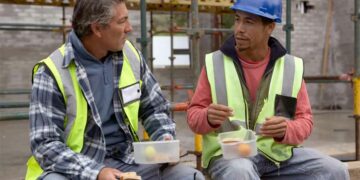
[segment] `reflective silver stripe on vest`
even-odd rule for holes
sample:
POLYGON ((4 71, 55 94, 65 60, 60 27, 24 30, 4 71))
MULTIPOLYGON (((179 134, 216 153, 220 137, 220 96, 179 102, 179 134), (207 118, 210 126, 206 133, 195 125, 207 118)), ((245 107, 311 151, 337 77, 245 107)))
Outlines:
POLYGON ((226 83, 225 74, 224 59, 224 55, 220 52, 222 51, 217 51, 213 53, 213 66, 215 82, 215 86, 217 101, 218 104, 220 104, 228 106, 227 95, 226 83))
POLYGON ((129 43, 125 43, 123 51, 127 57, 129 61, 131 68, 134 74, 136 80, 139 81, 140 79, 140 61, 134 53, 132 49, 128 44, 129 43))
MULTIPOLYGON (((225 71, 224 60, 224 56, 222 52, 221 51, 217 51, 213 53, 213 66, 215 82, 215 87, 217 102, 217 104, 221 104, 227 106, 228 106, 227 91, 226 84, 225 71)), ((222 123, 221 127, 216 130, 217 133, 232 131, 238 130, 242 127, 246 127, 246 123, 238 120, 232 120, 230 121, 229 119, 222 123)))
POLYGON ((62 80, 62 82, 64 86, 64 92, 67 98, 66 110, 67 122, 65 129, 65 139, 66 141, 70 133, 70 131, 74 123, 76 116, 76 109, 77 111, 76 102, 76 97, 70 74, 68 69, 62 67, 63 65, 63 60, 64 58, 61 53, 59 49, 58 49, 50 55, 50 59, 52 60, 56 67, 59 73, 62 80))
POLYGON ((293 56, 286 54, 284 58, 285 58, 284 65, 283 81, 282 86, 282 92, 281 92, 283 96, 287 96, 291 97, 292 96, 293 86, 295 74, 295 60, 293 56))

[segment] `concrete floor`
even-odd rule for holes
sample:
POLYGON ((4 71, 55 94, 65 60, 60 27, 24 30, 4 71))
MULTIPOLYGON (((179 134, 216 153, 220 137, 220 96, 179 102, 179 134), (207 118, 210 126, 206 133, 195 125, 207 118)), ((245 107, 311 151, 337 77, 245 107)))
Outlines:
MULTIPOLYGON (((304 144, 304 146, 315 148, 327 154, 330 154, 344 159, 349 160, 354 158, 355 147, 354 140, 355 139, 354 132, 354 120, 348 117, 353 114, 351 110, 344 110, 340 111, 314 111, 314 130, 310 138, 304 144)), ((24 178, 26 167, 26 161, 30 155, 28 136, 28 120, 19 120, 17 121, 0 121, 0 179, 13 180, 19 180, 24 178)), ((177 129, 178 137, 181 141, 181 147, 184 151, 189 150, 193 150, 193 139, 192 132, 187 128, 185 117, 185 113, 175 113, 175 119, 177 123, 177 129)), ((193 154, 181 159, 182 161, 190 165, 194 165, 194 158, 193 154)))

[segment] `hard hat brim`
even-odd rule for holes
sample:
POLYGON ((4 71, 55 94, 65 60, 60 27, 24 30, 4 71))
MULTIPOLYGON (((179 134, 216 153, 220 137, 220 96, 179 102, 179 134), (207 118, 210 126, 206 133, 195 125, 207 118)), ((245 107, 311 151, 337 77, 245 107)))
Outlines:
POLYGON ((281 17, 277 17, 261 11, 254 8, 243 6, 238 6, 234 5, 230 7, 232 10, 237 11, 241 11, 246 12, 248 13, 257 15, 263 17, 273 20, 277 23, 281 23, 281 17))

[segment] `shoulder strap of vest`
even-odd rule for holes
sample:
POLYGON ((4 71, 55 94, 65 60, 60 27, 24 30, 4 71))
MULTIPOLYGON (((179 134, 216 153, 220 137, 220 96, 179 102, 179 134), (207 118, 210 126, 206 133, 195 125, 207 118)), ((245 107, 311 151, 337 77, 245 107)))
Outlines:
POLYGON ((301 86, 301 82, 297 81, 302 81, 303 71, 303 63, 301 59, 291 55, 287 54, 286 54, 284 58, 284 67, 283 80, 281 94, 285 96, 293 96, 297 95, 297 93, 301 86))
POLYGON ((124 45, 123 52, 126 57, 129 61, 129 63, 131 67, 132 71, 134 74, 136 80, 139 81, 141 77, 140 76, 141 74, 140 69, 141 63, 140 56, 138 52, 131 42, 127 40, 124 45))
POLYGON ((64 98, 65 104, 67 101, 67 99, 65 95, 64 85, 62 83, 62 77, 57 69, 62 66, 62 61, 52 61, 55 59, 63 59, 64 56, 65 46, 63 45, 55 51, 48 57, 47 58, 42 60, 34 66, 33 71, 33 80, 35 74, 38 70, 40 66, 40 65, 44 64, 49 69, 56 81, 59 87, 59 89, 64 98))
POLYGON ((223 53, 219 50, 208 55, 213 57, 208 57, 207 61, 206 66, 207 69, 212 71, 214 73, 209 73, 207 74, 212 74, 214 75, 213 79, 214 79, 215 86, 214 86, 216 94, 216 99, 218 104, 228 105, 227 98, 227 92, 225 74, 224 56, 223 53))

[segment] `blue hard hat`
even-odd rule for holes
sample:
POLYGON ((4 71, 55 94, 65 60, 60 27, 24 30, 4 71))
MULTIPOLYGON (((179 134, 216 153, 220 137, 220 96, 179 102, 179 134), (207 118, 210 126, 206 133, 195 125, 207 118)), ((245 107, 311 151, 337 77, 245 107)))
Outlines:
POLYGON ((282 19, 282 0, 237 0, 231 8, 233 10, 238 10, 253 14, 267 18, 273 20, 278 23, 281 23, 282 19))

